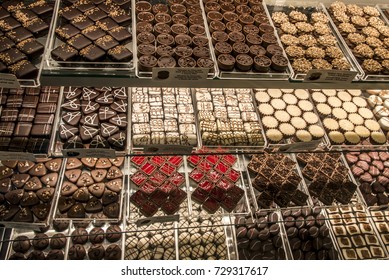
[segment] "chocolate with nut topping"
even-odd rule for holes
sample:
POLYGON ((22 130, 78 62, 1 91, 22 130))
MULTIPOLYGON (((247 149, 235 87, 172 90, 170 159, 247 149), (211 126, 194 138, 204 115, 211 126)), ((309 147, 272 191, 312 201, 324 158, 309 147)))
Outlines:
POLYGON ((191 45, 192 41, 192 40, 191 36, 184 34, 180 34, 175 37, 175 41, 176 45, 187 45, 187 46, 191 45))
POLYGON ((237 68, 241 71, 249 71, 251 68, 253 64, 253 60, 249 55, 245 54, 238 54, 236 57, 236 64, 237 68))
POLYGON ((265 73, 269 71, 270 69, 271 63, 272 63, 270 59, 266 56, 258 56, 254 57, 254 68, 259 72, 265 72, 265 73))
POLYGON ((155 15, 155 21, 158 23, 163 23, 170 24, 172 19, 170 15, 168 14, 163 13, 159 13, 155 15))
POLYGON ((165 45, 161 45, 157 47, 157 54, 158 58, 160 56, 172 56, 174 53, 174 48, 170 46, 165 45))
MULTIPOLYGON (((137 34, 143 32, 152 32, 153 30, 153 25, 149 22, 139 22, 138 24, 137 22, 136 28, 136 32, 137 34)), ((156 24, 155 26, 157 26, 156 24)))
POLYGON ((173 57, 169 56, 162 56, 158 59, 158 63, 157 61, 159 67, 164 67, 171 68, 176 66, 176 61, 173 57))
POLYGON ((229 43, 225 42, 219 42, 215 44, 215 53, 216 55, 225 54, 231 54, 232 50, 232 46, 229 43))
POLYGON ((157 43, 161 45, 166 45, 173 46, 175 42, 175 40, 173 36, 169 34, 161 34, 157 36, 157 43))
POLYGON ((171 34, 171 29, 169 25, 164 23, 156 23, 158 24, 154 25, 154 32, 157 37, 159 34, 163 34, 163 33, 167 34, 171 34))
POLYGON ((147 55, 154 55, 156 50, 154 45, 148 44, 142 44, 138 45, 138 56, 147 55))
POLYGON ((140 57, 138 61, 139 61, 139 69, 142 71, 152 71, 152 68, 156 66, 157 66, 157 58, 153 56, 148 55, 144 55, 140 57))
POLYGON ((214 63, 212 59, 210 58, 204 57, 202 57, 198 59, 197 62, 198 67, 202 68, 206 68, 210 69, 214 67, 214 63))
POLYGON ((178 60, 178 65, 181 67, 196 67, 196 61, 191 57, 180 57, 178 60))
POLYGON ((227 71, 231 71, 234 69, 235 63, 235 59, 232 55, 228 54, 220 54, 217 59, 219 68, 222 70, 227 71))
POLYGON ((193 53, 193 51, 191 47, 187 46, 177 46, 174 50, 175 55, 179 58, 180 57, 188 57, 192 55, 193 53))

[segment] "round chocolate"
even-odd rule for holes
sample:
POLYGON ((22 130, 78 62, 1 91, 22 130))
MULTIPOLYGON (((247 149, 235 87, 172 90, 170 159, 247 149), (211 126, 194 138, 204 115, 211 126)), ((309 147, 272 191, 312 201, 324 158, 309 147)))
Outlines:
POLYGON ((42 251, 36 250, 35 250, 31 252, 27 257, 28 260, 45 260, 45 255, 42 251))
POLYGON ((31 246, 30 241, 27 236, 21 235, 22 236, 17 236, 14 240, 12 244, 12 248, 15 252, 20 253, 25 253, 29 250, 31 246))
POLYGON ((66 239, 65 235, 61 233, 57 233, 52 236, 50 240, 50 248, 55 249, 63 249, 65 247, 66 243, 66 239))
POLYGON ((272 62, 268 57, 264 56, 255 56, 254 59, 254 67, 256 71, 265 73, 269 71, 272 62))
POLYGON ((82 260, 84 259, 86 255, 86 251, 83 245, 79 244, 75 244, 69 248, 68 256, 70 260, 82 260))
POLYGON ((120 247, 116 244, 112 244, 108 246, 105 251, 105 259, 110 260, 120 260, 121 258, 122 251, 120 247))
MULTIPOLYGON (((48 254, 46 256, 46 260, 64 260, 64 252, 62 250, 54 249, 55 250, 50 250, 48 254)), ((80 246, 82 246, 81 244, 80 246)))
POLYGON ((117 225, 112 225, 108 227, 106 231, 106 239, 110 242, 116 242, 120 240, 122 235, 122 231, 120 227, 117 225))
POLYGON ((235 59, 232 55, 228 54, 220 54, 217 59, 220 70, 228 71, 232 71, 234 69, 235 63, 235 59))
POLYGON ((90 260, 101 260, 103 259, 105 254, 105 250, 103 246, 100 244, 96 245, 93 245, 89 248, 88 252, 88 256, 90 260))
POLYGON ((196 61, 191 57, 180 57, 178 60, 178 65, 181 67, 196 67, 196 61))
POLYGON ((143 71, 147 71, 149 72, 153 70, 151 69, 157 65, 157 58, 153 56, 149 55, 144 55, 140 57, 138 61, 139 66, 139 70, 143 71))
POLYGON ((96 227, 91 230, 89 234, 89 241, 93 244, 98 244, 103 242, 105 238, 105 233, 103 229, 98 227, 96 227))
POLYGON ((38 233, 34 238, 32 242, 32 246, 37 250, 43 250, 48 247, 49 243, 48 237, 47 235, 43 233, 38 233))
POLYGON ((75 244, 85 244, 88 240, 88 232, 83 228, 77 228, 79 229, 74 230, 71 235, 72 242, 75 244))

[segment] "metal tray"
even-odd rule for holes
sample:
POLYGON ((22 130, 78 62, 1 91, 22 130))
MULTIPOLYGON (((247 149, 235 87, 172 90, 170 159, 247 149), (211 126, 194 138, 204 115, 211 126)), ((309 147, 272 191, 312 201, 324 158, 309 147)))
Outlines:
MULTIPOLYGON (((42 227, 47 227, 51 222, 53 218, 55 205, 54 207, 56 197, 62 180, 63 174, 64 160, 62 160, 62 167, 59 169, 57 182, 55 187, 50 187, 55 189, 54 190, 53 197, 52 197, 50 210, 46 220, 40 221, 33 215, 34 219, 34 222, 30 223, 23 222, 5 221, 0 221, 0 223, 7 227, 29 229, 36 230, 42 227)), ((45 160, 37 159, 37 163, 41 162, 45 163, 45 160)), ((0 165, 2 165, 1 163, 0 161, 0 165)), ((55 172, 50 172, 53 173, 55 172)), ((18 174, 20 173, 15 173, 18 174)))
MULTIPOLYGON (((335 211, 332 209, 326 209, 325 214, 328 218, 329 230, 333 232, 333 240, 336 248, 339 253, 340 258, 345 260, 349 260, 343 251, 349 249, 355 249, 359 247, 353 245, 350 237, 347 233, 346 228, 344 231, 346 232, 345 235, 338 234, 333 226, 346 226, 350 223, 358 227, 360 233, 355 234, 364 239, 368 235, 373 235, 377 237, 378 243, 374 246, 370 246, 375 248, 381 249, 384 255, 379 259, 384 259, 388 257, 388 255, 385 249, 380 238, 377 234, 372 222, 369 218, 365 208, 361 206, 355 206, 351 207, 347 206, 348 207, 341 207, 335 211), (338 239, 338 238, 345 237, 349 238, 350 245, 343 248, 342 247, 338 239), (361 230, 360 226, 363 224, 367 224, 371 228, 370 232, 365 230, 361 230), (349 214, 352 216, 349 218, 345 218, 344 215, 349 214), (362 218, 364 221, 360 222, 362 218)), ((369 248, 369 245, 365 245, 358 248, 369 248)), ((371 256, 369 259, 378 259, 371 256)), ((362 259, 357 255, 356 255, 357 259, 362 259)))
MULTIPOLYGON (((68 181, 63 174, 65 174, 67 161, 72 160, 68 158, 64 160, 61 179, 58 185, 59 186, 55 198, 55 204, 53 214, 53 219, 59 221, 87 222, 93 221, 104 222, 110 222, 112 223, 120 221, 122 219, 122 215, 124 215, 125 203, 124 199, 126 192, 128 188, 128 175, 127 158, 125 158, 121 170, 123 174, 122 181, 122 188, 117 202, 119 203, 119 214, 117 218, 109 218, 104 215, 102 211, 97 214, 103 214, 100 216, 96 216, 89 213, 85 213, 85 218, 71 218, 67 217, 66 213, 62 214, 59 212, 58 205, 59 199, 61 196, 61 188, 64 182, 68 181)), ((87 169, 85 165, 82 169, 82 172, 90 173, 90 169, 87 169)), ((87 203, 83 203, 84 205, 87 203)))
MULTIPOLYGON (((116 224, 119 226, 121 230, 121 238, 119 241, 115 242, 109 242, 104 236, 104 242, 100 243, 96 245, 101 245, 106 249, 109 245, 114 244, 118 245, 120 249, 122 249, 125 242, 123 241, 124 237, 124 232, 123 225, 119 223, 120 224, 116 224)), ((83 260, 90 260, 89 256, 88 255, 88 251, 93 244, 89 241, 89 236, 91 236, 91 230, 96 227, 92 225, 94 224, 90 224, 89 226, 84 229, 88 232, 88 239, 86 243, 82 245, 85 248, 86 254, 83 260)), ((66 252, 66 260, 70 260, 69 256, 69 252, 70 248, 74 245, 71 237, 72 233, 76 228, 74 224, 71 224, 68 235, 68 244, 66 252)), ((102 224, 104 225, 95 228, 100 228, 104 230, 105 233, 107 229, 110 225, 109 223, 102 224)), ((124 258, 124 251, 122 250, 120 259, 123 260, 124 258)), ((108 260, 106 259, 104 258, 104 260, 108 260)))
MULTIPOLYGON (((159 68, 154 66, 153 71, 143 71, 139 69, 138 60, 137 43, 136 41, 137 35, 135 26, 137 25, 137 17, 135 8, 135 4, 142 0, 132 0, 132 11, 133 23, 134 29, 133 27, 134 49, 134 63, 136 66, 136 75, 140 78, 149 78, 149 79, 153 78, 153 73, 154 69, 158 69, 159 68)), ((207 79, 212 79, 218 76, 218 69, 215 56, 212 48, 212 44, 210 40, 210 36, 207 27, 205 13, 201 5, 203 19, 206 32, 205 36, 209 37, 208 38, 211 57, 214 63, 214 67, 208 70, 207 79)), ((172 1, 164 0, 155 0, 151 2, 151 5, 161 3, 169 6, 175 2, 169 3, 172 1)), ((207 70, 203 68, 196 67, 192 69, 202 69, 207 70)), ((178 66, 174 68, 180 69, 178 66)), ((200 0, 198 0, 200 5, 200 0)), ((169 10, 170 13, 170 7, 169 10)))
MULTIPOLYGON (((61 125, 65 124, 61 118, 63 111, 62 106, 65 102, 64 87, 61 87, 58 105, 58 109, 56 113, 56 122, 54 123, 50 147, 51 155, 57 157, 101 157, 124 156, 129 153, 129 144, 130 140, 129 125, 127 125, 126 137, 126 142, 125 147, 121 150, 101 148, 86 148, 86 144, 84 144, 84 148, 64 150, 63 148, 64 142, 59 136, 59 130, 61 125)), ((127 109, 127 120, 130 124, 131 111, 127 109)), ((127 91, 127 95, 129 95, 127 88, 123 88, 127 91)), ((129 100, 127 96, 127 105, 129 100)), ((88 88, 86 87, 79 87, 82 88, 88 88)))
MULTIPOLYGON (((6 257, 7 261, 15 252, 12 248, 13 241, 16 237, 21 236, 26 236, 30 241, 31 244, 33 240, 37 233, 33 231, 24 229, 12 229, 11 238, 10 236, 9 244, 6 257)), ((65 247, 60 250, 62 251, 64 256, 64 260, 67 260, 67 253, 70 239, 69 236, 70 232, 68 228, 66 230, 62 232, 58 232, 53 229, 49 229, 48 231, 44 232, 49 238, 49 243, 50 241, 52 236, 58 233, 62 233, 64 234, 66 238, 66 242, 65 247)), ((46 256, 51 250, 50 245, 49 245, 43 250, 37 250, 43 252, 46 256)), ((24 257, 27 258, 30 253, 34 251, 32 244, 29 250, 25 253, 24 252, 24 257)))
MULTIPOLYGON (((292 1, 282 2, 274 0, 264 0, 264 6, 269 16, 275 12, 283 12, 288 13, 292 10, 302 12, 308 16, 314 12, 323 12, 324 10, 322 5, 318 2, 314 2, 292 1)), ((360 70, 355 61, 351 58, 349 53, 336 34, 335 26, 331 20, 327 25, 331 30, 331 35, 334 35, 337 40, 336 46, 341 49, 344 57, 350 65, 350 71, 354 71, 358 73, 353 80, 355 81, 360 79, 360 70)), ((307 74, 299 73, 293 69, 294 73, 290 80, 302 81, 306 78, 307 74)), ((271 23, 278 33, 281 37, 279 29, 275 27, 275 26, 272 20, 271 23)), ((286 46, 283 47, 286 48, 286 46)))
POLYGON ((269 208, 260 208, 257 202, 257 196, 261 194, 258 190, 253 187, 253 183, 254 177, 250 173, 247 167, 249 162, 250 162, 249 155, 243 155, 242 160, 245 167, 244 178, 245 182, 249 188, 249 190, 251 197, 252 204, 255 212, 262 211, 275 211, 278 209, 284 210, 285 209, 297 209, 303 207, 309 207, 313 205, 313 203, 310 197, 302 175, 297 163, 295 159, 293 154, 286 154, 284 155, 295 162, 296 166, 294 170, 300 177, 302 179, 298 185, 297 189, 308 195, 305 206, 296 205, 290 201, 288 207, 279 207, 274 201, 269 208))
MULTIPOLYGON (((214 101, 213 101, 215 94, 209 89, 193 89, 192 97, 193 99, 196 117, 199 139, 199 147, 205 147, 218 150, 219 149, 223 150, 226 152, 231 152, 235 153, 244 151, 245 152, 259 152, 264 150, 267 145, 267 141, 264 132, 257 109, 254 105, 254 111, 249 111, 255 113, 259 121, 259 124, 261 129, 260 133, 263 139, 263 144, 251 145, 234 144, 228 145, 228 143, 222 145, 218 139, 219 144, 211 144, 209 145, 202 140, 203 132, 200 126, 199 113, 198 102, 201 102, 196 97, 197 90, 203 90, 208 92, 212 99, 212 107, 214 107, 214 101)), ((225 93, 226 91, 231 93, 233 91, 233 96, 238 96, 238 94, 249 94, 251 97, 250 104, 254 104, 254 101, 252 89, 218 89, 216 88, 212 90, 221 92, 221 95, 225 97, 225 93)), ((220 108, 226 108, 226 112, 228 105, 223 106, 220 108)), ((214 110, 210 111, 215 115, 214 110)), ((217 135, 221 134, 217 131, 217 135)), ((203 112, 209 112, 208 110, 203 112)), ((228 131, 232 133, 232 130, 228 131)), ((239 99, 237 103, 239 104, 239 99)))
MULTIPOLYGON (((198 133, 198 128, 197 119, 195 116, 195 111, 192 112, 194 113, 189 113, 194 116, 194 121, 196 136, 196 145, 188 145, 157 143, 151 143, 151 137, 148 145, 138 145, 134 143, 133 138, 134 134, 133 129, 134 122, 132 117, 133 115, 133 104, 136 103, 145 104, 149 104, 149 102, 134 102, 134 91, 141 89, 148 101, 149 100, 151 91, 160 91, 160 95, 162 99, 161 104, 163 103, 163 98, 165 90, 172 93, 164 95, 174 95, 176 99, 176 108, 181 105, 188 105, 183 103, 177 102, 177 96, 180 95, 180 91, 188 91, 188 95, 191 97, 192 101, 190 104, 194 109, 193 101, 194 103, 193 96, 189 88, 129 88, 129 94, 131 97, 129 104, 129 133, 129 139, 132 139, 129 143, 129 150, 136 152, 142 152, 154 154, 189 154, 193 150, 198 148, 200 141, 198 133)), ((163 110, 164 106, 157 106, 163 113, 164 116, 165 114, 163 110)), ((178 127, 180 124, 177 118, 176 119, 178 127)), ((164 120, 166 118, 162 117, 160 119, 164 120)), ((179 130, 177 127, 177 131, 179 134, 179 130)), ((149 117, 150 115, 148 112, 147 114, 149 117)))
MULTIPOLYGON (((40 85, 40 78, 42 70, 44 63, 44 58, 45 58, 44 54, 31 61, 29 60, 30 62, 38 68, 38 73, 36 77, 28 79, 17 79, 20 85, 20 86, 27 87, 36 87, 40 85)), ((48 17, 44 19, 49 25, 49 29, 48 34, 37 39, 38 42, 42 44, 45 48, 45 51, 48 47, 49 40, 51 32, 53 28, 54 24, 55 13, 53 14, 56 10, 57 9, 58 1, 54 0, 46 0, 46 3, 50 4, 54 9, 53 10, 48 17)), ((26 4, 31 4, 37 1, 29 0, 24 0, 20 2, 22 2, 26 4)))
MULTIPOLYGON (((361 80, 368 81, 388 81, 389 79, 389 75, 379 74, 370 74, 363 70, 361 64, 362 64, 362 60, 358 60, 353 54, 351 50, 346 43, 345 38, 346 40, 346 38, 342 36, 338 28, 335 28, 336 33, 342 44, 348 51, 349 56, 353 58, 354 62, 357 64, 359 72, 362 74, 361 79, 361 80)), ((386 26, 389 26, 389 22, 387 21, 382 13, 378 7, 373 4, 361 3, 352 3, 361 6, 366 6, 377 7, 380 12, 380 16, 378 17, 382 20, 386 21, 386 26)), ((329 13, 328 5, 321 4, 323 10, 326 14, 327 16, 330 20, 332 26, 336 26, 330 12, 329 13)))
MULTIPOLYGON (((309 191, 309 185, 310 185, 312 181, 311 181, 305 177, 304 177, 302 173, 303 167, 297 160, 296 155, 293 156, 296 158, 297 165, 300 173, 305 183, 307 190, 312 202, 315 202, 314 205, 318 205, 322 208, 328 208, 346 206, 350 206, 361 205, 361 201, 359 195, 359 188, 355 191, 351 200, 350 203, 346 204, 346 205, 339 202, 335 200, 334 201, 331 205, 327 205, 320 201, 319 201, 317 197, 312 196, 312 195, 309 191)), ((340 160, 343 165, 344 166, 348 169, 347 176, 349 180, 350 181, 355 184, 358 185, 356 181, 355 181, 343 155, 342 153, 340 159, 340 160)), ((328 153, 323 153, 325 154, 317 154, 320 155, 325 155, 328 153)))
MULTIPOLYGON (((65 73, 69 75, 92 75, 103 76, 108 74, 113 75, 130 76, 135 70, 133 61, 127 62, 121 62, 105 61, 95 62, 77 61, 59 62, 54 59, 50 52, 63 43, 56 35, 55 30, 63 24, 66 24, 66 20, 60 14, 61 9, 72 5, 72 2, 61 0, 57 4, 54 14, 52 25, 52 29, 49 35, 50 39, 48 42, 45 54, 45 64, 42 70, 53 75, 58 75, 58 73, 65 73)), ((134 50, 133 41, 125 44, 126 48, 133 52, 134 50)), ((128 28, 131 34, 132 24, 128 28)), ((128 8, 124 10, 130 10, 128 8)))

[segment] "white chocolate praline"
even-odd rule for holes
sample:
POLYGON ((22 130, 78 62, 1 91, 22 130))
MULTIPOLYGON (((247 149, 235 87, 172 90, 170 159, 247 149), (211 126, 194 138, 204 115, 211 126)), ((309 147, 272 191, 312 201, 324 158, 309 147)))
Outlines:
POLYGON ((336 90, 332 89, 323 89, 322 91, 327 97, 336 96, 337 92, 336 90))
POLYGON ((389 117, 382 117, 378 122, 381 128, 386 131, 389 131, 389 117))
POLYGON ((126 260, 134 260, 138 259, 139 251, 135 248, 126 248, 125 257, 126 260))
POLYGON ((213 232, 205 232, 202 237, 202 243, 205 244, 209 243, 213 243, 215 235, 214 236, 213 232))
POLYGON ((175 248, 169 248, 165 249, 163 256, 163 260, 174 260, 176 259, 176 255, 175 248))
POLYGON ((150 260, 152 258, 153 254, 153 252, 151 250, 147 249, 146 250, 140 251, 139 256, 138 254, 138 259, 141 260, 150 260))
POLYGON ((294 90, 292 89, 282 89, 280 90, 284 93, 293 93, 294 90))
POLYGON ((161 246, 157 246, 157 247, 153 249, 153 254, 152 259, 157 260, 161 260, 163 257, 165 250, 165 248, 161 246))
POLYGON ((366 90, 367 93, 371 95, 379 95, 377 94, 381 93, 381 90, 377 89, 369 89, 371 90, 366 90))
POLYGON ((377 106, 373 109, 374 116, 375 115, 378 119, 384 117, 389 117, 389 109, 383 106, 379 105, 377 106))
POLYGON ((197 245, 193 247, 191 253, 192 258, 196 259, 204 257, 203 256, 205 251, 203 246, 201 245, 197 245))
POLYGON ((191 235, 189 234, 191 233, 185 232, 181 232, 179 235, 179 243, 183 245, 189 244, 191 235))
POLYGON ((191 255, 192 247, 191 245, 182 245, 184 246, 180 246, 179 251, 180 260, 182 258, 190 257, 189 256, 191 255))
POLYGON ((137 247, 140 251, 145 250, 149 247, 149 239, 147 238, 141 238, 138 240, 137 247))
POLYGON ((219 231, 221 232, 216 232, 214 236, 214 244, 218 245, 223 244, 225 243, 226 239, 226 237, 223 231, 219 231))
POLYGON ((271 98, 280 98, 282 95, 282 93, 280 89, 268 89, 267 92, 271 98))
POLYGON ((372 95, 368 97, 367 101, 370 106, 374 108, 375 106, 379 105, 383 105, 383 101, 381 97, 374 95, 372 95))
POLYGON ((347 90, 352 96, 357 97, 362 95, 362 91, 358 89, 349 89, 347 90))
POLYGON ((136 248, 138 243, 138 238, 135 236, 131 236, 127 238, 126 241, 126 248, 136 248))
POLYGON ((160 245, 161 245, 164 240, 164 237, 160 234, 156 234, 151 237, 150 241, 149 241, 152 246, 156 247, 160 245))

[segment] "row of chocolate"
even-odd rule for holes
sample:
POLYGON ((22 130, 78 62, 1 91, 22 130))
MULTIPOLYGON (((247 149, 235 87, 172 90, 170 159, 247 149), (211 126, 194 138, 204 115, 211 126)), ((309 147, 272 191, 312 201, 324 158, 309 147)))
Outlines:
POLYGON ((63 149, 82 148, 97 148, 114 149, 124 155, 130 149, 152 144, 157 145, 179 145, 196 147, 207 146, 235 146, 264 148, 267 142, 270 146, 282 144, 320 140, 322 150, 329 149, 333 146, 344 148, 373 145, 378 146, 387 146, 387 135, 381 130, 388 131, 385 107, 381 105, 388 94, 385 90, 381 91, 369 90, 365 93, 360 90, 322 90, 314 89, 309 91, 300 89, 210 89, 202 88, 191 90, 187 88, 113 88, 63 87, 58 124, 55 120, 55 114, 61 91, 59 87, 41 87, 43 88, 1 89, 0 138, 1 150, 60 155, 63 149), (129 107, 131 107, 131 124, 128 119, 129 107), (54 139, 51 139, 53 127, 56 133, 54 139), (132 141, 127 140, 130 129, 132 141), (48 145, 54 142, 50 151, 48 145))
POLYGON ((365 208, 355 207, 330 208, 326 210, 318 207, 304 208, 272 212, 263 211, 257 212, 257 219, 250 216, 238 216, 233 220, 201 215, 191 218, 181 217, 178 222, 154 223, 150 225, 124 224, 120 222, 112 224, 97 221, 85 222, 54 221, 52 225, 35 231, 19 229, 14 230, 9 240, 5 241, 3 246, 8 248, 6 259, 15 260, 110 260, 114 259, 137 260, 229 260, 233 259, 248 260, 330 260, 383 259, 388 257, 389 233, 388 221, 389 217, 388 211, 378 211, 366 212, 365 208))
MULTIPOLYGON (((137 71, 150 73, 153 67, 195 67, 208 68, 213 76, 217 75, 216 66, 223 72, 249 72, 253 74, 269 73, 269 79, 273 73, 289 73, 288 68, 290 64, 296 74, 304 74, 313 69, 326 69, 357 70, 356 63, 360 65, 366 75, 387 75, 389 67, 388 58, 388 28, 378 8, 353 4, 346 4, 336 1, 326 9, 320 6, 299 7, 275 6, 269 3, 267 7, 260 2, 218 0, 206 1, 170 0, 166 4, 158 3, 152 4, 147 1, 135 1, 135 10, 131 11, 131 1, 114 1, 81 0, 77 1, 61 1, 57 11, 59 16, 53 27, 53 36, 49 51, 56 67, 65 67, 82 66, 84 62, 95 63, 87 66, 96 68, 123 67, 132 68, 132 28, 135 35, 138 55, 137 71), (131 26, 133 16, 135 16, 136 28, 131 26), (336 37, 335 27, 343 39, 336 37), (336 26, 329 23, 331 17, 336 26)), ((34 60, 42 54, 44 44, 34 39, 33 35, 40 36, 48 32, 49 26, 40 16, 48 22, 53 10, 51 2, 41 1, 37 4, 25 5, 24 1, 8 0, 1 5, 1 37, 4 42, 0 71, 10 71, 20 78, 36 78, 38 70, 35 65, 26 59, 34 60)))

